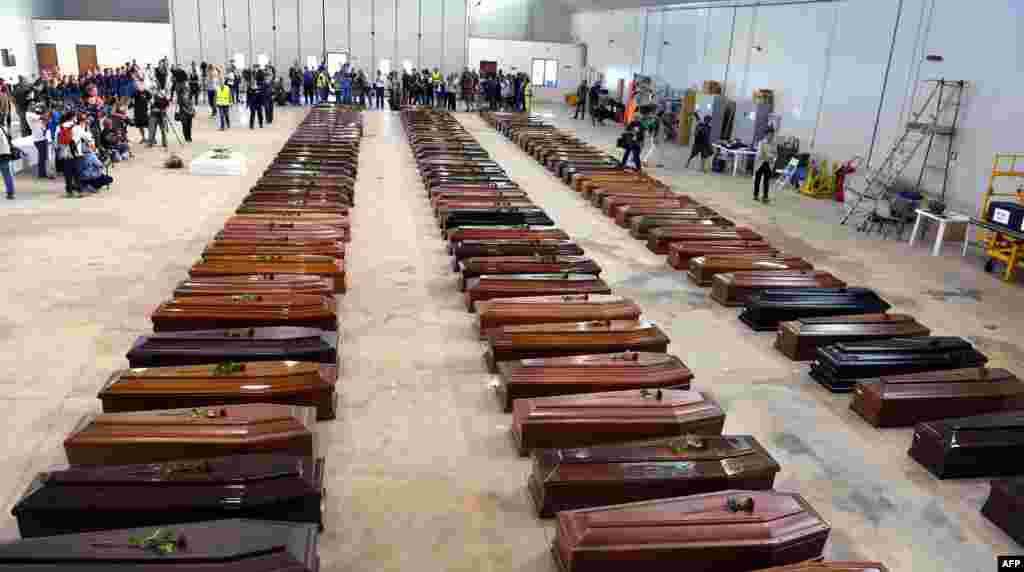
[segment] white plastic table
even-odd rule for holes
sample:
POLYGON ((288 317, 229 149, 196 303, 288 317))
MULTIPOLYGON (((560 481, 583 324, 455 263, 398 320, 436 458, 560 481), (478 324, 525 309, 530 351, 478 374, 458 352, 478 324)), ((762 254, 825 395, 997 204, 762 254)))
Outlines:
MULTIPOLYGON (((966 225, 971 221, 968 216, 951 212, 943 216, 936 215, 930 212, 920 209, 915 209, 917 215, 914 226, 909 239, 909 245, 912 246, 915 244, 923 217, 939 222, 939 226, 931 255, 936 256, 940 255, 946 229, 948 224, 962 224, 966 225)), ((965 226, 965 234, 964 241, 966 250, 967 236, 967 229, 965 226)))
POLYGON ((741 158, 750 157, 756 157, 758 151, 748 148, 730 149, 722 145, 716 143, 712 146, 723 154, 732 156, 733 168, 733 176, 738 176, 739 167, 741 162, 741 158))

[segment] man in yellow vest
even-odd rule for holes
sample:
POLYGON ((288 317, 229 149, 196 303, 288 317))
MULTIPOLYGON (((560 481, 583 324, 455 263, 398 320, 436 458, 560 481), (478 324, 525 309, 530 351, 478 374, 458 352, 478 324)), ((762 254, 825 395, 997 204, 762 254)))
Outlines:
POLYGON ((221 83, 216 90, 215 101, 218 110, 220 122, 220 130, 224 130, 230 127, 230 108, 232 101, 231 91, 229 87, 226 83, 221 83))
POLYGON ((316 82, 319 99, 321 103, 328 101, 329 87, 329 79, 325 71, 322 70, 318 72, 316 82))
POLYGON ((439 99, 439 87, 441 86, 442 78, 438 68, 435 67, 431 74, 431 84, 428 88, 432 91, 430 97, 432 105, 436 103, 436 99, 439 99))

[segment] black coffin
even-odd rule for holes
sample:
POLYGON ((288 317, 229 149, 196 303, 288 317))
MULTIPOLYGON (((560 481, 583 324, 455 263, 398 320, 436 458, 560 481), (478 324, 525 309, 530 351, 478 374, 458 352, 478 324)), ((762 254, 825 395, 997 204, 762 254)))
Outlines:
POLYGON ((241 362, 293 360, 337 364, 337 333, 313 328, 291 327, 261 327, 255 328, 186 331, 153 333, 138 337, 126 356, 131 368, 195 365, 236 361, 241 362))
POLYGON ((979 352, 965 339, 957 337, 932 337, 928 336, 863 342, 839 343, 817 349, 817 356, 810 368, 811 377, 833 392, 851 392, 859 379, 941 370, 965 368, 982 366, 988 361, 987 357, 979 352))
POLYGON ((1005 532, 1019 544, 1024 545, 1024 477, 996 480, 991 482, 991 491, 989 497, 981 511, 983 515, 1005 532))
POLYGON ((777 329, 780 322, 816 317, 860 314, 883 313, 889 309, 890 305, 879 297, 873 290, 862 288, 809 288, 797 289, 764 290, 751 296, 739 319, 756 331, 773 331, 777 329))
POLYGON ((466 226, 554 226, 554 222, 540 208, 513 208, 465 209, 453 209, 448 211, 442 222, 442 228, 447 230, 455 227, 466 226))
POLYGON ((1019 462, 1024 455, 1024 410, 917 423, 908 454, 939 478, 968 478, 1024 474, 1024 466, 1019 462))

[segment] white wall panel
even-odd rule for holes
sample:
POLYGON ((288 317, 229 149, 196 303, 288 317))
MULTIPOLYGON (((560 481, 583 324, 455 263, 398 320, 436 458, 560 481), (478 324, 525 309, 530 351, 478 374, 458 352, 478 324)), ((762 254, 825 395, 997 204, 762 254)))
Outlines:
POLYGON ((445 73, 459 72, 465 68, 468 48, 466 40, 467 14, 466 10, 467 6, 466 0, 443 0, 445 4, 445 73))
POLYGON ((274 0, 276 12, 276 26, 277 66, 280 71, 298 62, 300 66, 304 66, 306 62, 300 61, 299 42, 299 27, 298 4, 297 0, 274 0))
POLYGON ((578 83, 579 77, 578 71, 581 64, 581 46, 571 44, 487 39, 489 38, 469 38, 470 61, 478 65, 479 60, 496 61, 500 69, 507 72, 514 68, 530 73, 533 59, 556 59, 559 65, 558 88, 532 87, 534 102, 560 103, 564 94, 574 90, 578 83))
POLYGON ((278 66, 275 43, 276 37, 273 29, 274 25, 274 0, 252 0, 251 10, 252 14, 252 41, 254 52, 254 60, 260 54, 265 54, 273 65, 278 66))
POLYGON ((349 0, 351 7, 351 33, 350 60, 354 66, 367 72, 371 69, 376 67, 372 62, 372 53, 373 49, 371 32, 371 28, 374 22, 374 0, 349 0))
POLYGON ((227 55, 223 25, 224 24, 221 1, 201 0, 198 2, 199 10, 201 38, 203 48, 203 58, 209 63, 224 65, 227 59, 227 55))
POLYGON ((368 67, 372 67, 374 78, 381 61, 385 59, 391 60, 392 69, 396 69, 395 56, 395 18, 396 14, 395 7, 395 0, 378 0, 374 5, 374 21, 373 52, 374 60, 368 63, 368 67))
POLYGON ((702 69, 704 57, 705 35, 707 31, 708 11, 703 9, 666 11, 663 29, 664 40, 658 58, 657 73, 673 87, 679 89, 691 87, 699 84, 703 75, 702 69))
POLYGON ((299 36, 300 57, 305 67, 309 55, 315 58, 318 63, 322 60, 324 48, 323 41, 323 0, 299 0, 299 17, 300 21, 299 36))
POLYGON ((328 52, 350 52, 349 0, 324 0, 326 24, 326 46, 328 52))
POLYGON ((198 66, 203 59, 198 28, 198 10, 196 0, 171 0, 171 11, 174 36, 174 46, 177 62, 187 66, 193 61, 198 66))
POLYGON ((421 0, 421 23, 422 27, 421 50, 421 67, 432 69, 441 67, 443 56, 443 29, 444 25, 443 16, 443 0, 421 0))
POLYGON ((396 0, 397 6, 397 27, 396 32, 398 39, 397 45, 398 50, 396 70, 406 61, 411 62, 412 67, 419 69, 419 42, 418 38, 419 28, 419 5, 421 0, 396 0))
MULTIPOLYGON (((703 64, 697 69, 702 74, 697 81, 712 80, 725 82, 731 61, 732 47, 733 25, 737 8, 716 8, 709 9, 706 24, 703 64)), ((722 87, 725 94, 730 95, 734 94, 734 87, 727 83, 722 87)))
POLYGON ((251 65, 254 59, 251 44, 251 30, 249 0, 223 0, 227 26, 227 45, 229 57, 234 58, 236 54, 244 54, 246 67, 251 65))

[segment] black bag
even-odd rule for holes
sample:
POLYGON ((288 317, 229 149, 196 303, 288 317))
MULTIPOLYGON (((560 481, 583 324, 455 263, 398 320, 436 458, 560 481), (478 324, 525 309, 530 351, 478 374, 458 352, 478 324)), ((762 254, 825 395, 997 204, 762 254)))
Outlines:
POLYGON ((14 145, 13 141, 8 132, 5 128, 0 127, 0 131, 7 140, 10 151, 6 157, 0 157, 1 158, 6 158, 12 161, 18 160, 24 157, 23 152, 14 145))
POLYGON ((622 133, 617 140, 616 145, 619 148, 625 149, 631 141, 632 138, 629 133, 622 133))

